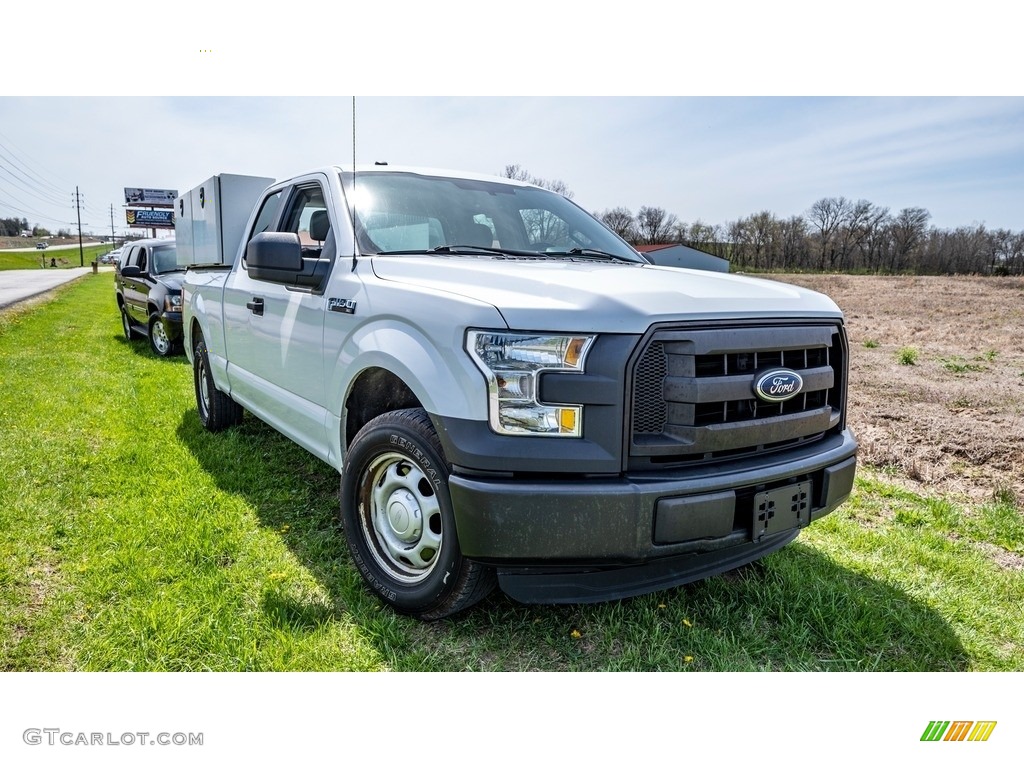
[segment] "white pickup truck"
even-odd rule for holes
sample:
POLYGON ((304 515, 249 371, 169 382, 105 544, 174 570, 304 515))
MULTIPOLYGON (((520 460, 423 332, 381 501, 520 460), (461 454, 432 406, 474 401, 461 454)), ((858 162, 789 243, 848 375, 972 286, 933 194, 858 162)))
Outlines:
POLYGON ((184 344, 193 366, 199 417, 212 432, 233 426, 248 410, 341 472, 341 517, 352 557, 370 589, 397 610, 429 621, 463 610, 495 586, 522 603, 594 602, 650 592, 730 570, 780 548, 848 497, 854 480, 856 443, 845 423, 848 348, 842 313, 828 297, 794 287, 749 277, 655 266, 572 201, 527 183, 470 174, 376 166, 351 170, 331 166, 230 198, 227 183, 214 195, 209 182, 178 199, 177 243, 192 264, 183 285, 184 344), (204 222, 196 201, 210 208, 204 222))

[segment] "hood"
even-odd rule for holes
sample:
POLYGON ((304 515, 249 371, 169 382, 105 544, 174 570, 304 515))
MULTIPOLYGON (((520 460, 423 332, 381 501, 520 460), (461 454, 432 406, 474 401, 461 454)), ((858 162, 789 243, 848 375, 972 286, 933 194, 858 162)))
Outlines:
POLYGON ((180 292, 182 288, 182 283, 185 277, 185 272, 180 273, 170 273, 157 275, 156 278, 159 282, 167 287, 171 292, 180 292))
POLYGON ((372 257, 372 269, 379 279, 410 284, 467 297, 493 305, 501 313, 510 328, 576 332, 583 330, 611 333, 644 333, 652 323, 729 318, 842 318, 842 313, 832 300, 819 293, 773 281, 729 274, 617 262, 553 259, 542 261, 493 259, 484 257, 439 255, 372 257))

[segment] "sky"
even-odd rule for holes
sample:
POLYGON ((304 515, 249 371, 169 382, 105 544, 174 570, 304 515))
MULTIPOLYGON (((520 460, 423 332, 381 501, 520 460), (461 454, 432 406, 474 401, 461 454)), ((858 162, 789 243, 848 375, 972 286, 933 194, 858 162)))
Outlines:
MULTIPOLYGON (((517 97, 361 97, 356 97, 356 161, 454 169, 496 174, 514 162, 541 178, 562 180, 586 210, 659 206, 683 221, 723 224, 767 209, 781 218, 803 214, 821 197, 865 199, 894 213, 905 207, 924 207, 940 229, 974 225, 1024 231, 1024 97, 517 97)), ((0 217, 18 216, 53 230, 76 222, 73 195, 77 184, 84 205, 83 230, 110 234, 112 205, 115 231, 125 230, 124 186, 187 190, 218 172, 285 178, 318 166, 352 163, 352 97, 0 96, 0 217)))
POLYGON ((7 29, 33 29, 41 15, 49 20, 41 34, 4 35, 0 58, 0 217, 18 216, 52 229, 76 220, 72 200, 76 184, 86 205, 83 228, 100 232, 124 229, 124 187, 188 189, 221 172, 286 178, 316 167, 353 162, 352 95, 356 94, 356 160, 499 174, 511 162, 541 178, 562 180, 588 211, 658 206, 687 223, 723 224, 766 210, 782 218, 802 214, 824 196, 868 201, 895 214, 904 207, 924 207, 940 229, 973 225, 1024 231, 1024 93, 1014 12, 995 0, 977 0, 962 14, 920 13, 920 3, 863 0, 854 8, 804 0, 665 5, 654 0, 636 0, 614 11, 554 0, 524 0, 495 15, 470 0, 392 0, 386 4, 317 5, 242 21, 227 2, 178 0, 173 9, 112 0, 101 9, 37 0, 4 10, 7 29))

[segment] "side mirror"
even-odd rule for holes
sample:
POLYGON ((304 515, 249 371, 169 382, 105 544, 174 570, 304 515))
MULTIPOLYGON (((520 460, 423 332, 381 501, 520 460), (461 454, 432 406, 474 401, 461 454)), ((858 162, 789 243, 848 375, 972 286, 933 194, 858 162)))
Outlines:
POLYGON ((130 265, 132 266, 125 266, 120 269, 120 275, 125 278, 137 278, 141 276, 142 272, 138 266, 130 265))
POLYGON ((291 285, 295 283, 297 274, 303 272, 303 261, 301 243, 297 233, 285 232, 264 232, 254 236, 247 244, 245 254, 245 262, 250 276, 254 279, 291 285))

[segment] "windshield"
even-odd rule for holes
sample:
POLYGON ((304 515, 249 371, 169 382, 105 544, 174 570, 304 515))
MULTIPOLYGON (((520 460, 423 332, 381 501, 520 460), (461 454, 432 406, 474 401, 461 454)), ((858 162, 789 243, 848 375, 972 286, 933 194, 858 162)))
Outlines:
POLYGON ((562 196, 546 190, 498 182, 439 177, 403 172, 359 172, 353 192, 351 172, 341 174, 346 193, 354 210, 360 252, 378 254, 436 251, 456 252, 455 247, 479 248, 484 253, 536 256, 540 254, 587 256, 604 255, 636 262, 643 261, 630 246, 579 207, 562 196))
POLYGON ((150 269, 151 274, 160 274, 177 271, 183 271, 184 268, 177 265, 176 250, 174 245, 157 246, 152 249, 152 259, 150 269))

